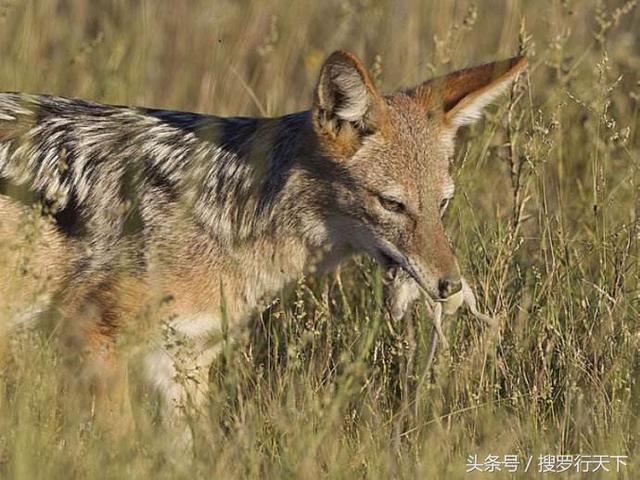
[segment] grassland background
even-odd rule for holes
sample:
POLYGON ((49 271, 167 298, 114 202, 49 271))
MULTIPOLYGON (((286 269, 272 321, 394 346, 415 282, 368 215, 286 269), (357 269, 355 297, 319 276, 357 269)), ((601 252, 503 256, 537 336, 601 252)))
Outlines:
POLYGON ((167 439, 147 432, 116 441, 77 412, 62 386, 60 360, 51 338, 34 332, 6 342, 0 374, 0 478, 393 478, 464 478, 467 455, 609 454, 629 456, 628 478, 640 475, 639 398, 638 182, 640 75, 640 12, 634 2, 577 0, 416 1, 211 1, 1 0, 0 5, 0 90, 84 97, 114 104, 131 104, 232 115, 277 115, 308 108, 320 62, 334 49, 345 48, 361 56, 385 91, 415 84, 433 75, 526 51, 532 64, 528 74, 486 119, 461 135, 455 166, 458 193, 445 221, 465 274, 476 288, 482 308, 501 317, 501 335, 494 338, 464 311, 446 324, 452 349, 439 353, 433 371, 424 371, 430 321, 421 310, 405 324, 388 326, 381 307, 380 274, 370 260, 359 257, 328 278, 302 280, 212 372, 211 419, 196 425, 195 452, 166 461, 167 439))

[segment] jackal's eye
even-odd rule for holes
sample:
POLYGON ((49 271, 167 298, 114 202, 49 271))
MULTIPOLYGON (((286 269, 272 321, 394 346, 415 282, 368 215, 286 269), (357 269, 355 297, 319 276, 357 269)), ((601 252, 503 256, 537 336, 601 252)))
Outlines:
POLYGON ((379 201, 382 207, 387 210, 396 213, 403 213, 407 210, 405 204, 401 201, 396 199, 383 196, 378 196, 379 201))

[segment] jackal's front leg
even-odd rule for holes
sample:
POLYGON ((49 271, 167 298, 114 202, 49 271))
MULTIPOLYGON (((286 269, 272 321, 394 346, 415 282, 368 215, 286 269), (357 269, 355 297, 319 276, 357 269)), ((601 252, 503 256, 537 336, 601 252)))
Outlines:
POLYGON ((161 431, 168 437, 170 446, 186 449, 192 445, 194 426, 206 420, 208 410, 207 405, 209 398, 209 368, 220 350, 220 345, 207 346, 166 344, 156 343, 147 347, 141 354, 133 358, 131 362, 132 379, 137 392, 147 394, 147 398, 152 398, 158 410, 161 431))

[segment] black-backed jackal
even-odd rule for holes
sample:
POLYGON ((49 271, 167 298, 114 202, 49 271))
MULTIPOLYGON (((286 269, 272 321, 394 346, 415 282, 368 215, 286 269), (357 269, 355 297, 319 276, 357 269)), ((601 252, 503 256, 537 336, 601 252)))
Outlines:
POLYGON ((108 394, 122 374, 124 361, 113 347, 120 332, 145 324, 136 356, 147 383, 161 394, 170 419, 187 396, 196 403, 205 397, 206 371, 217 349, 216 340, 224 321, 233 329, 242 327, 263 302, 305 272, 324 272, 355 252, 367 252, 388 268, 402 269, 412 286, 402 285, 401 310, 421 291, 436 301, 448 302, 462 288, 459 268, 440 220, 455 190, 449 169, 457 129, 480 117, 482 109, 510 84, 527 62, 521 57, 459 71, 389 95, 380 94, 362 63, 349 52, 332 53, 322 67, 311 109, 277 118, 222 118, 199 114, 104 105, 80 100, 10 93, 0 94, 0 319, 9 329, 47 312, 56 314, 64 344, 82 360, 82 378, 99 393, 108 394), (178 369, 189 372, 187 383, 175 380, 178 369), (38 215, 24 204, 41 204, 38 215))

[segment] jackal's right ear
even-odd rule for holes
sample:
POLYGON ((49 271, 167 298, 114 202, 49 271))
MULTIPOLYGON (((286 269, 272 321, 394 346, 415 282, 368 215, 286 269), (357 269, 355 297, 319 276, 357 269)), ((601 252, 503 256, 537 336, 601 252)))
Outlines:
POLYGON ((517 76, 527 65, 526 57, 521 56, 506 60, 494 62, 458 71, 428 81, 414 89, 415 94, 429 103, 438 98, 442 105, 445 123, 454 129, 474 122, 482 116, 483 109, 508 88, 517 76))
POLYGON ((324 62, 316 89, 312 114, 315 127, 322 132, 334 138, 345 134, 344 130, 361 135, 373 132, 379 128, 384 109, 384 100, 374 85, 364 65, 353 54, 343 51, 336 51, 324 62))

